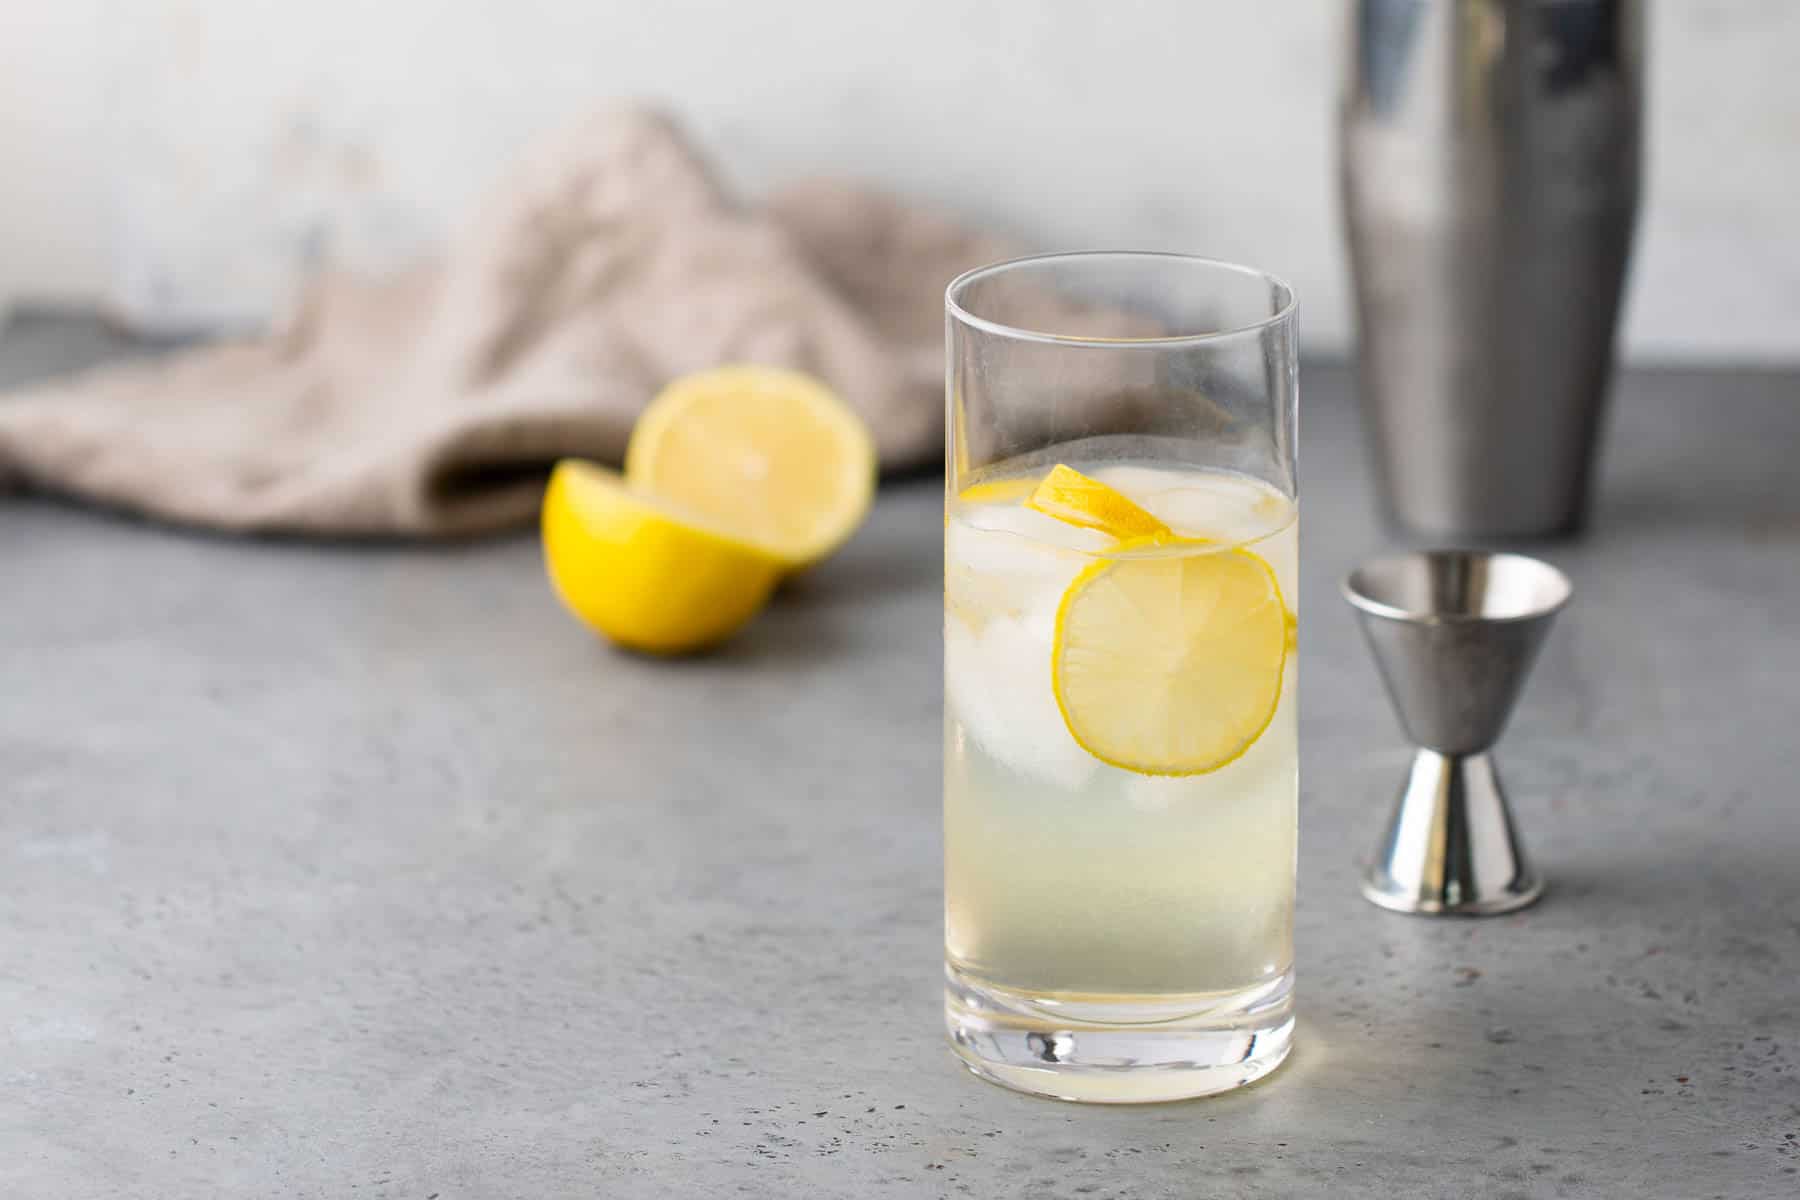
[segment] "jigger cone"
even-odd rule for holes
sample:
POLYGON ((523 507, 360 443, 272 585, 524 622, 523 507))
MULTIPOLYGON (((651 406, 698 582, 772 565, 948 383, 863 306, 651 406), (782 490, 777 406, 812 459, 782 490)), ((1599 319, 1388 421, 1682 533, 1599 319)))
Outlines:
POLYGON ((1430 914, 1483 915, 1511 911, 1537 900, 1543 886, 1520 845, 1490 749, 1498 740, 1551 622, 1573 591, 1565 575, 1549 565, 1521 555, 1443 551, 1399 555, 1364 563, 1345 579, 1344 594, 1355 610, 1404 729, 1419 748, 1361 889, 1373 903, 1399 911, 1430 914))

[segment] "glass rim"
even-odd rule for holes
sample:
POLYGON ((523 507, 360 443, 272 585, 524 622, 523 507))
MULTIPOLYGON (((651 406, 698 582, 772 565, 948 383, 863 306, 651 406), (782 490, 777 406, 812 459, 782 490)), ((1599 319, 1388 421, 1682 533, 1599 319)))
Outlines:
POLYGON ((1076 250, 1025 255, 988 264, 960 273, 945 287, 945 310, 958 322, 989 334, 1015 340, 1074 347, 1103 347, 1114 350, 1134 348, 1165 348, 1225 340, 1256 333, 1291 319, 1297 308, 1296 292, 1286 280, 1265 270, 1226 260, 1177 252, 1133 250, 1076 250), (1286 296, 1277 311, 1256 320, 1205 332, 1134 338, 1124 338, 1059 334, 1012 325, 977 315, 959 303, 958 295, 979 280, 1022 267, 1058 261, 1059 260, 1146 260, 1216 269, 1276 285, 1286 296))

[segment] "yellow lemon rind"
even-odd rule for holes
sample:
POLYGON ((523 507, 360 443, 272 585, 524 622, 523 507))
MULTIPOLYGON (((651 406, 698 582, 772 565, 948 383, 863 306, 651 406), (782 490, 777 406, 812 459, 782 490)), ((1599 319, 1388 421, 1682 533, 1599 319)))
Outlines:
POLYGON ((964 487, 957 495, 958 502, 970 504, 993 504, 1010 503, 1028 495, 1038 486, 1040 481, 1031 475, 981 481, 964 487))
POLYGON ((662 500, 635 491, 613 471, 582 460, 567 459, 554 468, 540 517, 546 574, 559 601, 579 621, 616 644, 643 654, 673 656, 704 651, 728 639, 760 612, 785 569, 782 560, 770 550, 710 526, 662 500))

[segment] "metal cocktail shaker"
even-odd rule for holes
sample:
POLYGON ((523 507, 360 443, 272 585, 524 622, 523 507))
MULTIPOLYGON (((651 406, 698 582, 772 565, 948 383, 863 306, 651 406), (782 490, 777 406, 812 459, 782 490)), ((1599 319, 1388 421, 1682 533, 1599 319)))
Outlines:
POLYGON ((1553 535, 1580 527, 1612 360, 1614 335, 1638 203, 1641 112, 1642 14, 1639 0, 1352 0, 1340 130, 1342 195, 1357 304, 1363 403, 1388 512, 1400 524, 1424 535, 1491 537, 1553 535))

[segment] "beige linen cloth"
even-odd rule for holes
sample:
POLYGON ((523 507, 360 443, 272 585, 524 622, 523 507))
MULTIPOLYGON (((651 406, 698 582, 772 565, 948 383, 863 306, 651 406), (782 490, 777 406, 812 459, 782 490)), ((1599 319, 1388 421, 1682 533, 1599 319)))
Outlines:
POLYGON ((734 207, 671 122, 636 108, 604 111, 530 151, 443 260, 381 282, 330 274, 319 280, 288 327, 263 339, 178 353, 157 361, 91 371, 0 398, 0 483, 23 484, 213 529, 338 534, 460 535, 502 528, 534 518, 548 465, 564 455, 619 461, 635 416, 665 381, 686 372, 733 361, 778 364, 819 374, 867 419, 886 468, 936 462, 942 449, 942 289, 958 271, 1011 254, 1011 247, 879 195, 824 182, 790 188, 757 213, 734 207))

